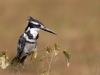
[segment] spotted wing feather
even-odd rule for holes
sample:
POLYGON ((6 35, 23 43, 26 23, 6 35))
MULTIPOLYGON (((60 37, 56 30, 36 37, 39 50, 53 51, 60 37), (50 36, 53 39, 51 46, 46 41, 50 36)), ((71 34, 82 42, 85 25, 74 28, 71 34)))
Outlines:
POLYGON ((18 43, 17 51, 18 51, 17 57, 20 58, 21 58, 21 55, 24 49, 26 43, 26 39, 22 36, 24 35, 21 35, 19 40, 18 43))

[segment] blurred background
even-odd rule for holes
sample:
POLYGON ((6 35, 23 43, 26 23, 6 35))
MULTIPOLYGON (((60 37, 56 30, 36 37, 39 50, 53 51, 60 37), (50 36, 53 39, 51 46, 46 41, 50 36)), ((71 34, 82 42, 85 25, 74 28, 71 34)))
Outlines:
MULTIPOLYGON (((37 19, 43 23, 44 25, 50 29, 51 29, 57 33, 59 34, 56 36, 43 31, 40 31, 40 37, 38 41, 38 50, 40 50, 50 45, 50 46, 57 42, 60 46, 60 50, 68 50, 71 54, 71 59, 70 66, 68 67, 66 66, 66 62, 64 57, 63 55, 59 56, 59 58, 56 62, 51 68, 51 72, 50 75, 99 75, 100 73, 100 28, 100 1, 98 0, 0 0, 0 51, 5 50, 7 49, 8 51, 9 61, 11 61, 16 54, 17 50, 17 44, 19 37, 24 31, 24 30, 27 25, 27 20, 29 16, 31 16, 36 19, 37 19)), ((25 69, 23 75, 39 75, 37 71, 37 68, 40 74, 42 72, 41 63, 35 63, 25 69)), ((0 67, 0 75, 15 75, 14 69, 10 66, 3 70, 0 67)), ((41 52, 38 54, 38 58, 45 54, 41 52)), ((46 68, 47 66, 45 63, 44 67, 46 68)))

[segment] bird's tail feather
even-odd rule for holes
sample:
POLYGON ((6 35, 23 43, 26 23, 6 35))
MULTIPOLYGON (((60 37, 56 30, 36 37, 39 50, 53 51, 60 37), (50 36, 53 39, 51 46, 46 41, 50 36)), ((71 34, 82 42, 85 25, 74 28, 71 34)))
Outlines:
POLYGON ((20 63, 24 62, 27 57, 28 56, 24 56, 20 59, 20 63))
POLYGON ((23 63, 27 57, 28 56, 23 56, 22 58, 16 57, 11 61, 11 66, 15 63, 23 63))
POLYGON ((17 63, 18 64, 20 60, 18 57, 17 57, 13 58, 13 60, 11 62, 11 66, 12 66, 17 63))

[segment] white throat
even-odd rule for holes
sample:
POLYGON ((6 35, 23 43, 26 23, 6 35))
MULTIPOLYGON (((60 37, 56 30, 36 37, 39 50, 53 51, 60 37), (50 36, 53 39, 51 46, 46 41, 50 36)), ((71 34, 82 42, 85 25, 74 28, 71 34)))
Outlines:
POLYGON ((37 38, 36 37, 38 34, 39 29, 38 31, 37 28, 32 28, 31 27, 30 32, 33 36, 33 38, 37 38))

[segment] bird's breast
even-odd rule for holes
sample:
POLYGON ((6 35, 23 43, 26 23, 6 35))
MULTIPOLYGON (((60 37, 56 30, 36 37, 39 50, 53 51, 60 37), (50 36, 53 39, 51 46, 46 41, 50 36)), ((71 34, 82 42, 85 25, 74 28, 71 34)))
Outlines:
POLYGON ((24 50, 24 54, 29 55, 36 49, 37 43, 35 44, 26 43, 24 50))

